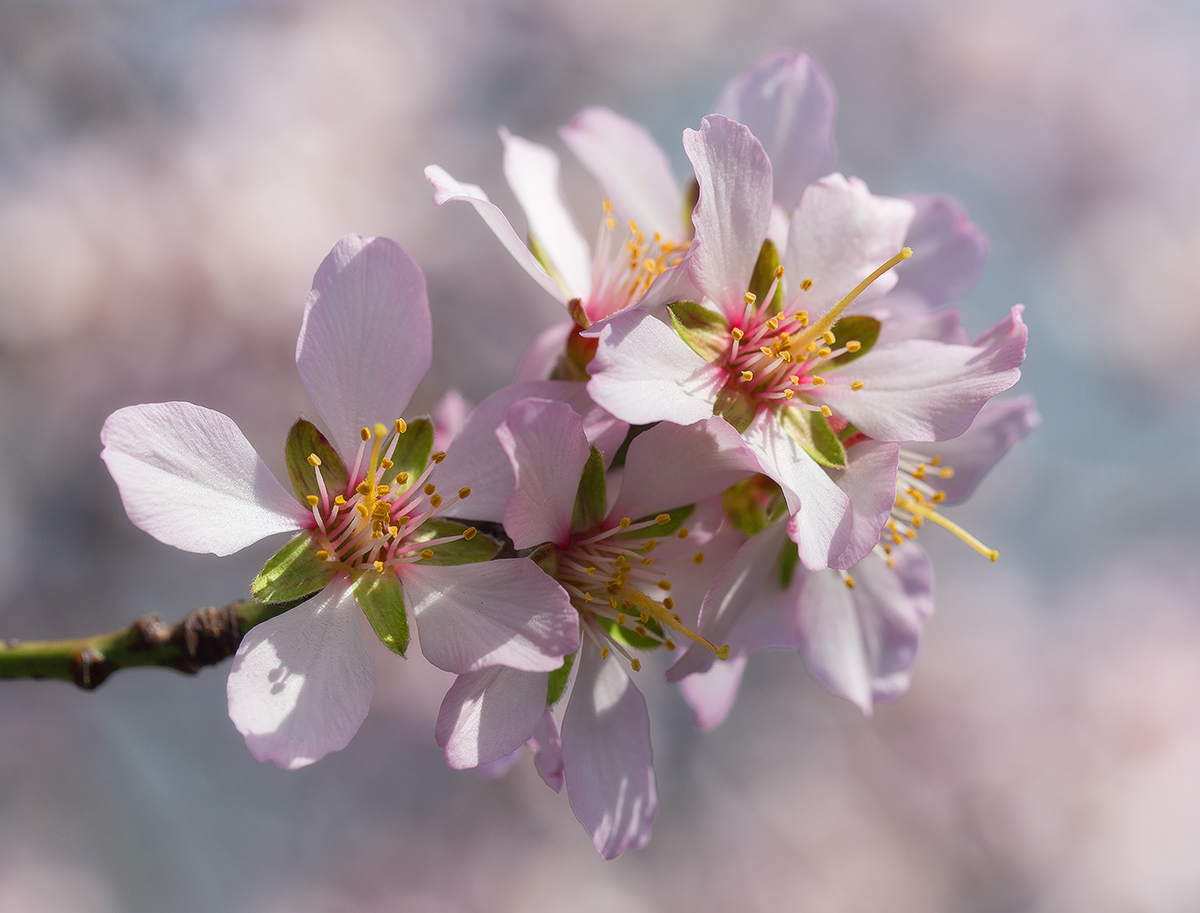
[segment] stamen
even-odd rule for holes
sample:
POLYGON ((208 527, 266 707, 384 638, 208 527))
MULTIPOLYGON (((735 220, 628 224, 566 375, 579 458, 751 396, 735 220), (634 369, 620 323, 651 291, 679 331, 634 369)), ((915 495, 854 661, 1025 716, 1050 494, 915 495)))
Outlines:
MULTIPOLYGON (((904 260, 912 257, 912 249, 906 247, 883 264, 862 281, 848 294, 821 317, 819 321, 807 330, 799 342, 804 345, 825 334, 838 318, 855 299, 879 277, 904 260)), ((807 289, 803 282, 800 287, 807 289)))

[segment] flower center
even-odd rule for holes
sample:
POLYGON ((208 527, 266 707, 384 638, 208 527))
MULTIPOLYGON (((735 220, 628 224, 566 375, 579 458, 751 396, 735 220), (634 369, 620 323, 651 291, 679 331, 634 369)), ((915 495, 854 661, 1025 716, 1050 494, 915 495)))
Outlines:
MULTIPOLYGON (((728 659, 729 645, 719 647, 684 624, 670 595, 672 585, 665 571, 655 565, 652 555, 659 541, 651 536, 671 524, 671 515, 664 513, 650 520, 633 523, 627 517, 610 529, 593 531, 576 537, 559 555, 555 576, 568 593, 581 619, 583 629, 607 659, 611 648, 621 654, 635 671, 640 671, 640 661, 630 655, 627 648, 652 649, 661 646, 670 651, 676 648, 671 632, 684 636, 712 651, 721 659, 728 659)), ((689 536, 687 527, 681 527, 672 534, 682 540, 689 536)), ((704 561, 704 552, 697 552, 691 560, 698 565, 704 561)))
POLYGON ((360 430, 361 444, 349 474, 349 482, 344 492, 330 492, 322 474, 320 457, 311 453, 307 461, 314 467, 320 494, 308 497, 316 525, 313 534, 318 547, 318 557, 354 568, 372 566, 379 572, 386 567, 433 558, 434 546, 461 539, 473 539, 477 531, 471 526, 458 534, 436 538, 416 534, 424 523, 446 508, 471 494, 466 486, 447 502, 428 478, 434 467, 446 457, 444 451, 433 452, 419 476, 413 480, 408 472, 397 470, 391 459, 407 426, 403 419, 397 419, 392 430, 381 424, 360 430))
POLYGON ((617 220, 612 214, 611 201, 604 200, 604 213, 595 247, 592 286, 583 314, 573 314, 578 322, 581 317, 591 323, 613 314, 642 297, 656 278, 668 268, 680 262, 690 245, 664 240, 657 231, 649 240, 631 219, 628 223, 628 231, 623 240, 619 238, 617 220))

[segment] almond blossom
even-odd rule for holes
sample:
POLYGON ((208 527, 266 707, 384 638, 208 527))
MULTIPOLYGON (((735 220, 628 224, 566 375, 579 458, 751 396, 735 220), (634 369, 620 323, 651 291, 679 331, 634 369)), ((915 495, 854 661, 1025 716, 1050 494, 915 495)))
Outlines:
POLYGON ((315 407, 332 434, 332 443, 306 420, 295 423, 287 443, 288 469, 295 494, 284 489, 229 417, 186 402, 129 406, 110 415, 102 432, 104 458, 133 523, 163 542, 190 551, 227 555, 272 534, 290 531, 299 534, 265 566, 251 589, 260 601, 286 603, 315 597, 250 629, 239 646, 228 682, 229 714, 255 756, 289 769, 304 766, 347 744, 365 717, 377 675, 360 616, 364 615, 383 644, 403 655, 408 643, 407 602, 415 615, 425 658, 445 670, 466 674, 498 663, 528 671, 554 670, 579 645, 575 615, 562 592, 528 558, 474 563, 495 553, 495 546, 471 528, 436 518, 448 506, 471 495, 466 485, 444 497, 436 488, 436 467, 446 454, 431 453, 433 429, 425 419, 409 424, 399 417, 430 364, 430 319, 423 275, 407 253, 392 241, 347 235, 321 264, 307 300, 296 353, 297 368, 315 407))
MULTIPOLYGON (((684 263, 688 278, 672 277, 673 303, 646 302, 611 319, 601 330, 588 388, 597 403, 632 424, 666 420, 686 425, 717 413, 735 425, 786 497, 801 561, 810 569, 851 566, 866 552, 852 544, 856 505, 830 476, 845 467, 845 450, 837 436, 848 426, 883 441, 940 440, 962 433, 985 401, 1017 381, 1026 335, 1019 308, 969 346, 913 338, 878 347, 879 321, 846 313, 850 305, 882 296, 897 280, 888 270, 912 254, 900 246, 914 214, 911 202, 872 196, 861 182, 833 175, 808 186, 791 219, 786 250, 780 259, 766 236, 772 203, 772 167, 760 143, 743 124, 711 114, 697 131, 685 131, 684 144, 699 179, 699 200, 693 212, 695 239, 684 263)), ((873 509, 861 522, 882 524, 887 515, 873 509)))

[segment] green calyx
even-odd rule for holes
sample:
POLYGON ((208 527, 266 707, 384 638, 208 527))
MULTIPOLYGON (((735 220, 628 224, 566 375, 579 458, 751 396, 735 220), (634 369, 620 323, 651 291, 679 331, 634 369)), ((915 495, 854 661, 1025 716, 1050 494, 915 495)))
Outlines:
POLYGON ((410 635, 401 582, 395 572, 389 569, 382 572, 367 570, 356 575, 351 588, 355 599, 361 608, 381 643, 394 653, 404 657, 409 643, 410 635))
POLYGON ((592 529, 602 521, 606 512, 606 489, 605 470, 603 457, 597 448, 593 447, 583 469, 572 514, 571 531, 576 533, 592 529))
POLYGON ((268 560, 252 583, 251 588, 252 595, 258 602, 271 604, 300 602, 322 589, 333 579, 340 565, 318 556, 318 547, 311 534, 306 531, 295 536, 278 552, 268 560))

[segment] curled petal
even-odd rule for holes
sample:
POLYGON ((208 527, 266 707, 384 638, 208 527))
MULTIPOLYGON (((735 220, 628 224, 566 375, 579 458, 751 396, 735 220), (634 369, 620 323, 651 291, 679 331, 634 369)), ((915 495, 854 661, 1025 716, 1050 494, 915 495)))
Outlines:
POLYGON ((344 457, 352 457, 360 443, 360 429, 382 423, 389 426, 402 412, 428 369, 431 357, 431 324, 424 277, 413 259, 398 245, 387 239, 348 235, 341 239, 318 269, 308 297, 296 352, 297 368, 309 394, 344 457))
POLYGON ((511 754, 532 737, 541 720, 546 705, 547 673, 521 672, 502 666, 492 666, 476 672, 460 675, 446 694, 439 711, 435 732, 438 746, 445 750, 448 765, 455 769, 466 769, 500 760, 511 754))
POLYGON ((117 484, 125 509, 133 523, 160 541, 187 551, 229 555, 269 535, 302 528, 311 517, 276 479, 232 420, 220 413, 188 403, 172 402, 125 407, 113 413, 106 421, 100 436, 104 447, 100 454, 117 484))
POLYGON ((767 151, 774 171, 774 197, 788 212, 797 205, 806 186, 828 171, 834 159, 833 133, 836 110, 836 98, 831 81, 810 55, 789 50, 779 50, 763 57, 728 83, 714 105, 713 110, 747 126, 767 151))
POLYGON ((735 702, 748 658, 744 653, 722 662, 714 662, 707 671, 692 674, 679 681, 680 692, 695 715, 697 727, 703 731, 710 731, 725 721, 735 702))
POLYGON ((516 558, 453 566, 401 565, 399 571, 404 589, 416 617, 422 651, 431 664, 460 675, 498 664, 529 672, 549 672, 562 666, 562 657, 578 649, 578 618, 565 591, 530 559, 516 558))
POLYGON ((376 684, 376 669, 363 632, 361 614, 344 581, 334 582, 322 594, 303 604, 252 628, 240 644, 226 685, 230 717, 257 760, 269 760, 288 770, 305 766, 348 744, 365 719, 376 684))
POLYGON ((882 528, 889 518, 896 496, 896 482, 900 445, 869 440, 854 445, 849 451, 846 469, 837 477, 836 483, 847 495, 853 507, 851 536, 847 547, 837 559, 830 562, 830 567, 843 569, 853 566, 872 550, 878 542, 882 528))
POLYGON ((615 658, 602 659, 597 648, 587 640, 578 662, 579 669, 563 721, 562 736, 563 767, 571 808, 603 857, 612 860, 628 849, 639 849, 648 841, 657 803, 646 701, 615 658))
POLYGON ((944 195, 918 195, 907 198, 915 205, 914 215, 905 243, 914 250, 913 258, 896 267, 897 282, 892 295, 916 298, 930 308, 936 309, 953 304, 962 299, 979 278, 989 251, 988 239, 969 217, 959 201, 944 195))

